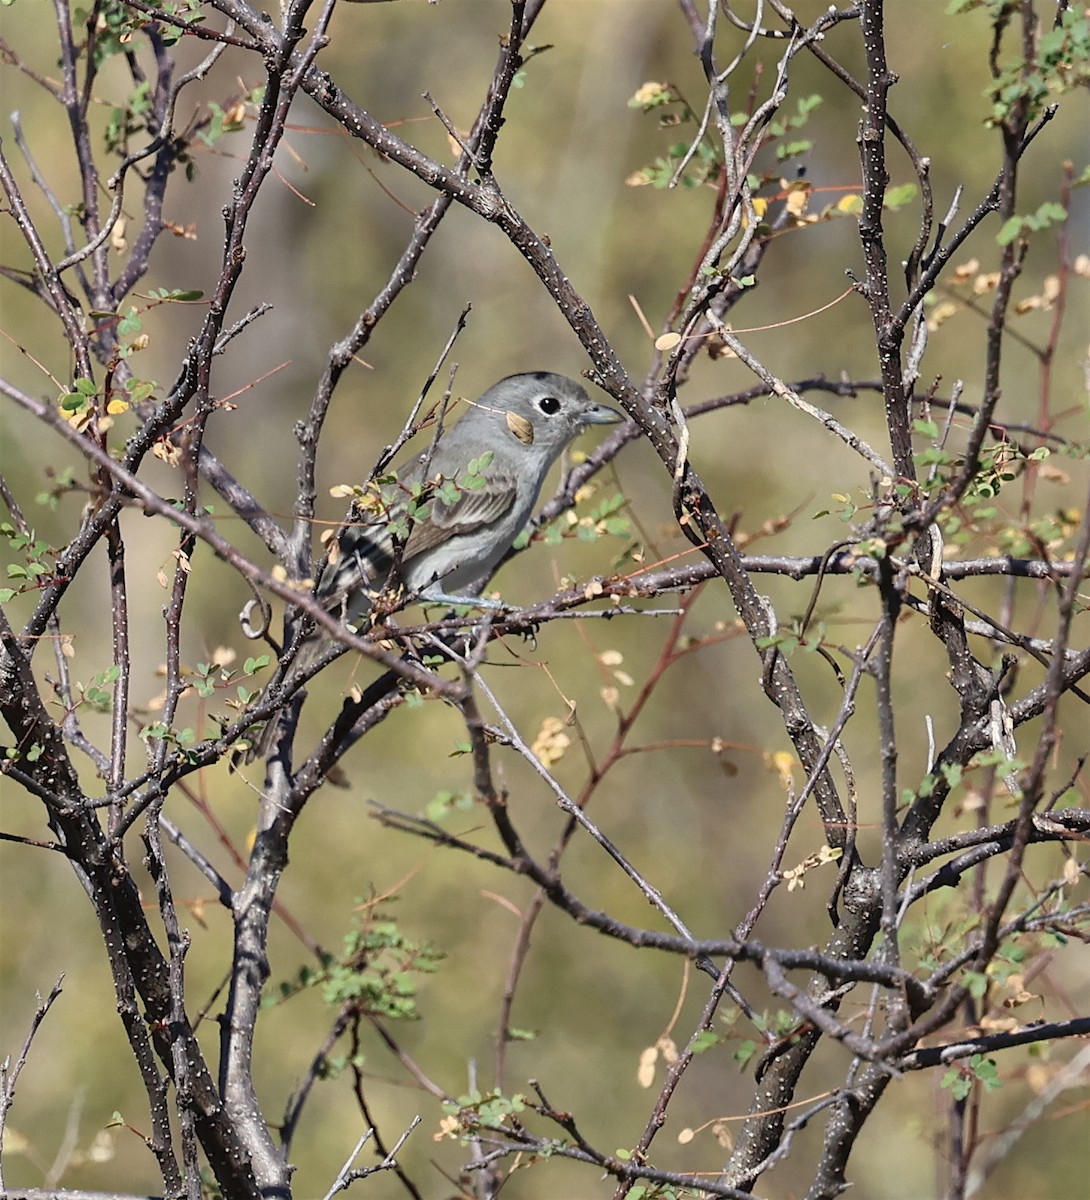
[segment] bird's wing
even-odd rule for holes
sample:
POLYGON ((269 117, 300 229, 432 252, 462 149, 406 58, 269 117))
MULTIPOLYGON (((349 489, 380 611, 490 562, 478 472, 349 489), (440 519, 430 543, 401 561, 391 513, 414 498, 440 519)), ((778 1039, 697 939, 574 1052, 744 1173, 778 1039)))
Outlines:
POLYGON ((497 522, 511 509, 516 497, 516 480, 513 474, 491 468, 483 481, 483 485, 472 489, 460 487, 456 498, 449 503, 433 495, 428 504, 431 519, 415 522, 402 553, 402 561, 406 562, 453 538, 461 536, 497 522))
POLYGON ((317 596, 327 609, 334 611, 341 608, 349 596, 361 588, 368 589, 379 587, 388 574, 394 561, 393 541, 385 519, 363 510, 354 504, 344 522, 338 529, 329 549, 328 556, 317 586, 317 596))

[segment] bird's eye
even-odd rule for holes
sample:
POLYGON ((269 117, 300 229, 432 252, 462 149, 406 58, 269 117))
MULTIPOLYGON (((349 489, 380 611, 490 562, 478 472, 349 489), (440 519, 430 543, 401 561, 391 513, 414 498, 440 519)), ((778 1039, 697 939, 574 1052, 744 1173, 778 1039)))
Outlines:
POLYGON ((554 415, 561 409, 561 403, 556 397, 547 396, 538 401, 538 405, 541 411, 547 415, 554 415))

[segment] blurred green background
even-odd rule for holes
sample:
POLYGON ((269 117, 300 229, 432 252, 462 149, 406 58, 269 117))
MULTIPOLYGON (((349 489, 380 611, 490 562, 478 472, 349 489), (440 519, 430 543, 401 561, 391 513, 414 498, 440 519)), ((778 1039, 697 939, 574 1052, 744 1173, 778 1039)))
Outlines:
MULTIPOLYGON (((530 42, 543 47, 512 96, 496 159, 496 177, 516 207, 550 244, 636 378, 652 355, 629 298, 634 296, 656 330, 700 249, 712 197, 707 189, 631 187, 624 181, 676 138, 626 102, 645 80, 672 81, 699 109, 706 93, 689 33, 673 0, 549 0, 530 42)), ((359 900, 393 891, 404 933, 441 946, 447 961, 420 989, 422 1020, 393 1029, 404 1051, 450 1094, 492 1084, 493 1041, 518 919, 533 889, 478 863, 379 827, 369 802, 419 814, 438 792, 472 787, 457 714, 430 703, 396 713, 346 760, 351 789, 317 792, 296 831, 279 900, 321 945, 336 950, 359 900)), ((275 306, 217 360, 214 390, 239 406, 210 427, 209 444, 274 514, 291 514, 298 449, 292 425, 304 416, 328 350, 387 280, 428 190, 336 129, 303 97, 249 229, 246 270, 230 316, 266 300, 275 306)), ((666 672, 631 741, 699 743, 626 758, 602 780, 590 813, 700 936, 725 936, 754 902, 782 816, 783 788, 763 754, 789 749, 745 638, 730 637, 666 672)), ((114 1112, 143 1131, 146 1105, 115 1011, 96 924, 61 856, 1 842, 0 1056, 21 1044, 36 1000, 63 972, 66 989, 38 1035, 9 1126, 8 1184, 37 1184, 67 1144, 77 1148, 65 1185, 154 1190, 158 1174, 140 1138, 124 1128, 101 1134, 114 1112)), ((344 508, 326 489, 361 479, 400 426, 465 303, 474 311, 454 350, 456 394, 473 396, 510 371, 545 368, 578 375, 586 356, 529 269, 495 229, 455 208, 334 401, 320 452, 321 516, 335 522, 344 508)), ((539 1036, 510 1048, 506 1090, 521 1091, 532 1076, 605 1152, 633 1144, 656 1095, 637 1083, 637 1058, 670 1024, 683 974, 678 961, 626 948, 545 912, 515 1001, 514 1024, 539 1036)), ((448 136, 421 95, 426 89, 460 129, 469 127, 490 77, 509 9, 503 0, 339 6, 320 63, 356 101, 426 152, 450 162, 448 136)), ((798 412, 770 398, 700 419, 691 454, 723 511, 751 536, 789 512, 797 519, 753 545, 756 552, 815 553, 843 535, 830 494, 868 495, 862 463, 798 412)), ((931 161, 939 215, 964 184, 963 215, 987 192, 998 166, 998 136, 984 128, 987 30, 980 13, 950 19, 940 2, 887 5, 894 113, 931 161)), ((870 317, 856 296, 798 324, 781 325, 831 302, 862 269, 855 221, 837 219, 777 238, 752 292, 731 316, 747 343, 780 378, 877 374, 870 317)), ((533 646, 496 649, 490 684, 527 739, 574 701, 590 753, 605 753, 617 723, 600 690, 615 681, 599 655, 617 650, 636 687, 619 685, 625 709, 660 655, 669 620, 553 623, 533 646)), ((849 1168, 863 1195, 905 1200, 941 1192, 947 1097, 934 1073, 902 1080, 867 1129, 849 1168)), ((173 180, 165 216, 192 237, 163 236, 142 286, 212 290, 220 269, 223 206, 249 146, 244 132, 199 155, 195 183, 173 180)), ((372 1111, 390 1143, 417 1112, 425 1118, 401 1157, 426 1196, 448 1196, 465 1151, 431 1139, 441 1113, 375 1038, 366 1045, 372 1111)), ((730 1060, 729 1043, 694 1065, 652 1154, 662 1168, 712 1170, 723 1156, 708 1131, 681 1147, 678 1130, 746 1111, 753 1080, 730 1060)), ((858 188, 857 99, 811 60, 793 66, 789 102, 820 92, 806 165, 815 211, 858 188)), ((31 148, 63 204, 78 199, 63 112, 25 73, 4 65, 4 147, 52 253, 62 253, 57 231, 10 138, 9 113, 18 109, 31 148)), ((926 771, 928 714, 941 744, 958 717, 940 649, 919 622, 903 632, 898 696, 902 786, 912 787, 926 771)), ((134 708, 146 715, 162 689, 164 593, 154 576, 172 569, 172 530, 133 513, 125 521, 134 604, 134 708)), ((1076 1197, 1087 1155, 1059 1109, 1033 1128, 981 1195, 1076 1197)), ((260 1095, 273 1122, 328 1029, 329 1015, 314 994, 268 1011, 257 1041, 260 1095)), ((241 878, 201 806, 244 851, 258 783, 221 771, 190 780, 194 793, 171 798, 169 813, 234 884, 241 878)), ((362 1130, 344 1080, 315 1088, 293 1153, 299 1197, 322 1194, 362 1130)), ((187 960, 191 1013, 209 1005, 229 966, 230 920, 195 869, 171 852, 175 889, 194 940, 187 960)), ((4 377, 35 394, 57 395, 24 346, 61 382, 72 373, 65 347, 37 302, 8 283, 3 287, 4 377)), ((204 547, 195 556, 184 649, 191 666, 225 645, 247 656, 236 615, 249 593, 204 547)), ((669 480, 646 445, 629 447, 600 494, 624 491, 653 558, 693 553, 672 523, 669 480)), ((623 542, 566 543, 525 553, 497 577, 504 597, 529 603, 562 578, 610 572, 623 542)), ((18 495, 34 497, 75 457, 8 402, 0 406, 2 468, 18 495)), ((101 550, 60 614, 83 681, 110 665, 107 579, 101 550)), ((1057 196, 1063 159, 1086 160, 1086 103, 1070 100, 1027 156, 1019 212, 1057 196)), ((656 918, 591 842, 579 838, 564 860, 564 879, 584 901, 636 925, 656 918)), ((965 401, 979 401, 986 321, 965 311, 932 335, 923 377, 965 381, 965 401)), ((1074 280, 1052 385, 1056 409, 1083 409, 1059 428, 1085 440, 1085 280, 1074 280)), ((829 930, 822 901, 832 880, 819 871, 807 892, 778 891, 756 931, 763 941, 819 945, 829 930)), ((495 756, 516 820, 541 856, 564 824, 547 789, 514 755, 495 756)), ((168 385, 204 311, 175 305, 149 311, 138 372, 168 385)), ((50 5, 23 0, 0 12, 2 35, 29 68, 54 78, 57 56, 50 5)), ((862 851, 875 855, 879 820, 875 731, 862 715, 845 738, 858 776, 862 851)), ((865 638, 875 611, 869 594, 840 579, 825 584, 819 611, 833 638, 853 647, 865 638)), ((582 1167, 557 1162, 514 1177, 504 1195, 528 1198, 611 1194, 582 1167)), ((1039 380, 1033 354, 1012 341, 1004 365, 1004 420, 1034 420, 1039 380)), ((1011 1051, 1000 1062, 1011 1085, 986 1100, 985 1122, 997 1130, 1022 1109, 1033 1086, 1031 1054, 1011 1051)), ((303 734, 317 735, 349 682, 371 678, 367 665, 343 660, 310 689, 303 734)), ((737 361, 700 359, 682 399, 688 404, 752 385, 737 361)), ((262 82, 253 61, 229 51, 202 88, 218 104, 262 82)), ((795 1156, 762 1183, 762 1194, 789 1197, 805 1186, 819 1127, 800 1135, 795 1156)), ((827 404, 862 436, 886 451, 881 401, 867 393, 827 404)), ((1086 1011, 1087 976, 1061 966, 1036 1017, 1086 1011)), ((695 602, 686 630, 704 638, 735 617, 725 587, 712 585, 695 602)), ((47 837, 37 801, 4 782, 4 829, 30 837, 47 837)), ((796 666, 817 721, 832 721, 840 699, 824 666, 796 666)), ((30 512, 38 536, 63 545, 77 522, 79 498, 30 512)), ((271 947, 274 985, 311 960, 298 938, 277 921, 271 947)), ((1039 484, 1044 509, 1082 504, 1085 467, 1065 463, 1068 478, 1039 484)), ((800 1099, 834 1085, 848 1064, 843 1049, 827 1046, 805 1078, 800 1099)), ((784 621, 806 608, 812 584, 760 579, 784 621)), ((916 237, 918 208, 888 215, 891 276, 916 237)), ((1055 266, 1054 238, 1036 242, 1019 293, 1032 296, 1055 266)), ((826 48, 859 77, 864 69, 855 25, 831 33, 826 48)), ((577 741, 554 770, 574 793, 585 784, 586 759, 577 741)), ((788 850, 794 864, 824 841, 811 809, 788 850)), ((1 220, 0 261, 25 268, 30 262, 10 219, 1 220)), ((685 1039, 707 992, 692 979, 674 1036, 685 1039)), ((104 114, 128 86, 115 62, 97 82, 104 114)), ((998 261, 994 220, 966 248, 989 269, 998 261)), ((218 505, 225 532, 263 563, 268 552, 218 505)), ((937 896, 917 918, 936 936, 957 898, 937 896)), ((1036 886, 1060 873, 1060 853, 1040 850, 1029 865, 1036 886)), ((1026 622, 1041 596, 1027 584, 1014 590, 1011 624, 1026 622)), ((769 1002, 757 973, 740 967, 735 980, 759 1009, 769 1002)), ((169 469, 150 460, 144 475, 167 496, 181 489, 169 469)), ((1040 345, 1052 314, 1024 316, 1017 330, 1040 345)), ((1073 237, 1086 251, 1086 191, 1077 193, 1073 237)), ((1004 585, 980 581, 964 594, 993 606, 1004 585)), ((458 832, 488 827, 478 808, 447 821, 458 832)), ((914 178, 903 155, 891 148, 892 183, 914 178)), ((108 717, 87 718, 88 733, 106 743, 108 717)), ((767 95, 777 47, 770 48, 757 93, 767 95)), ((370 1184, 370 1196, 401 1194, 389 1178, 370 1184)), ((740 107, 752 73, 744 68, 731 93, 740 107)), ((206 710, 191 700, 186 716, 200 732, 206 710)), ((723 33, 723 59, 741 44, 737 32, 723 33)), ((210 1018, 202 1029, 213 1059, 217 1029, 210 1018)), ((197 97, 187 90, 178 119, 187 120, 197 97)), ((804 3, 795 11, 811 21, 824 5, 804 3)), ((10 605, 16 626, 30 610, 20 599, 10 605)), ((1023 755, 1032 754, 1032 726, 1018 737, 1023 755)), ((182 45, 182 62, 196 62, 202 48, 182 45)))

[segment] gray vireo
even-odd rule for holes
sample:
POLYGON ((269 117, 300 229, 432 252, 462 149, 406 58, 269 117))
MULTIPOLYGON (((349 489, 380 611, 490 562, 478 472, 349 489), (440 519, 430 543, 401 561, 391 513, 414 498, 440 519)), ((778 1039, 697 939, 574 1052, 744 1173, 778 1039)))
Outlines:
MULTIPOLYGON (((394 483, 381 486, 366 502, 357 501, 336 533, 315 590, 316 600, 351 626, 362 627, 377 595, 393 581, 403 585, 407 598, 442 603, 466 602, 466 592, 494 571, 528 521, 547 474, 565 447, 588 426, 612 424, 623 419, 614 409, 594 403, 581 385, 563 376, 541 371, 508 376, 487 390, 452 428, 443 432, 435 444, 399 470, 394 483)), ((276 672, 265 692, 306 671, 329 643, 317 635, 305 641, 289 667, 276 672)), ((247 762, 268 753, 278 724, 274 716, 244 758, 247 762)), ((496 602, 474 600, 487 607, 496 602)))

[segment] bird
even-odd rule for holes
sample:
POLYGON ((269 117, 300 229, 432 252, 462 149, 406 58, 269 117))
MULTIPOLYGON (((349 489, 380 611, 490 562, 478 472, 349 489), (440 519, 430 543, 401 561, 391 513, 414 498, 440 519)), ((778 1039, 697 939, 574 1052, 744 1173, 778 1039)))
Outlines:
MULTIPOLYGON (((569 443, 588 427, 613 424, 624 419, 615 409, 594 402, 581 384, 554 372, 534 371, 506 376, 469 404, 468 411, 425 450, 403 466, 393 479, 375 481, 355 503, 333 537, 315 588, 315 600, 351 628, 364 629, 377 597, 400 585, 405 600, 495 607, 503 603, 466 594, 493 573, 528 521, 549 470, 569 443)), ((262 695, 301 677, 332 641, 328 634, 310 633, 288 665, 276 671, 262 695)), ((279 723, 274 715, 243 755, 245 763, 268 755, 279 723)))

